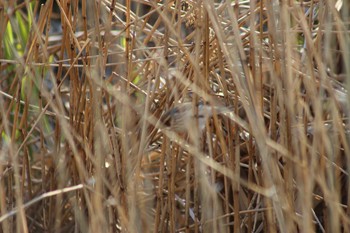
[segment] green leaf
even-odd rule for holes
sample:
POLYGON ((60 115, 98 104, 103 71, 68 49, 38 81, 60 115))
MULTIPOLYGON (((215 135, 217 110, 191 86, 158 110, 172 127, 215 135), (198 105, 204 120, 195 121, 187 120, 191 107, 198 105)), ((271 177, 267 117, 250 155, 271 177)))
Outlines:
POLYGON ((21 41, 21 51, 24 47, 25 48, 29 35, 29 28, 27 24, 21 15, 19 11, 16 11, 16 17, 18 25, 20 36, 19 38, 18 36, 19 41, 21 41))
POLYGON ((12 59, 13 57, 13 52, 12 50, 14 42, 13 30, 10 22, 8 21, 4 37, 4 41, 5 57, 7 59, 12 59))

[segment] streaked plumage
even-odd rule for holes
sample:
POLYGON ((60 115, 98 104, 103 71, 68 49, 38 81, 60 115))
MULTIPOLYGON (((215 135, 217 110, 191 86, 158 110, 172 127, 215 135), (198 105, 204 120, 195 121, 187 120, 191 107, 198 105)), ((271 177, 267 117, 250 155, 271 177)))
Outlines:
POLYGON ((195 127, 197 123, 196 120, 198 121, 198 126, 201 131, 205 128, 206 120, 213 115, 213 111, 214 113, 219 114, 230 111, 228 108, 220 106, 214 106, 203 104, 198 104, 198 114, 196 114, 191 101, 186 103, 182 103, 177 105, 173 108, 164 113, 161 118, 161 122, 167 129, 172 130, 179 133, 187 132, 195 127))

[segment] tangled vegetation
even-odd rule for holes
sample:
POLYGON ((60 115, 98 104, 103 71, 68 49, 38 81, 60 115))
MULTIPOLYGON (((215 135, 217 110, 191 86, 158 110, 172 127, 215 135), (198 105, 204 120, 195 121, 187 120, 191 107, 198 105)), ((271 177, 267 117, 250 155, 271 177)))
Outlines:
POLYGON ((21 1, 0 1, 0 127, 1 131, 0 154, 0 214, 1 232, 288 232, 350 232, 349 183, 350 157, 348 116, 349 112, 350 42, 349 38, 350 4, 342 0, 275 0, 195 1, 191 0, 159 1, 146 0, 44 1, 25 0, 21 1), (187 122, 181 133, 159 119, 173 117, 172 109, 182 103, 187 103, 195 118, 200 117, 199 104, 210 106, 225 106, 226 113, 214 112, 202 128, 197 121, 187 122))

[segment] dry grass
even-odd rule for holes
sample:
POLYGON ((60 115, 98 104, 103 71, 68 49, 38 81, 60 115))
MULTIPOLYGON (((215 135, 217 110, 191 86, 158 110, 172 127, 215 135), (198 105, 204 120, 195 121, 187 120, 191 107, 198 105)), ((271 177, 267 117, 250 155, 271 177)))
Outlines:
POLYGON ((341 0, 275 1, 224 1, 218 4, 211 1, 88 1, 48 0, 43 4, 27 1, 16 5, 11 1, 0 1, 0 36, 2 43, 0 54, 0 127, 2 134, 0 157, 0 212, 1 232, 273 232, 350 232, 349 185, 350 154, 348 117, 349 113, 348 80, 350 76, 349 3, 341 0), (158 119, 177 103, 206 101, 212 104, 222 103, 232 109, 231 114, 213 116, 207 123, 204 131, 200 132, 196 125, 181 134, 166 129, 160 130, 158 119), (28 25, 27 37, 21 25, 28 25))

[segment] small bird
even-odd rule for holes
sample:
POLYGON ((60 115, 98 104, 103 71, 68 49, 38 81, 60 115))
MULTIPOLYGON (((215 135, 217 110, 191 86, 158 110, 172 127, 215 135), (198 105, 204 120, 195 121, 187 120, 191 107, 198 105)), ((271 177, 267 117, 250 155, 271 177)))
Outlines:
POLYGON ((180 133, 188 132, 195 127, 197 123, 196 120, 198 121, 198 125, 200 132, 204 129, 206 125, 206 120, 211 117, 213 113, 220 114, 232 111, 230 109, 222 106, 214 106, 206 104, 200 103, 198 106, 198 112, 196 113, 191 102, 187 102, 185 103, 181 103, 172 108, 163 114, 159 121, 168 129, 180 133))

